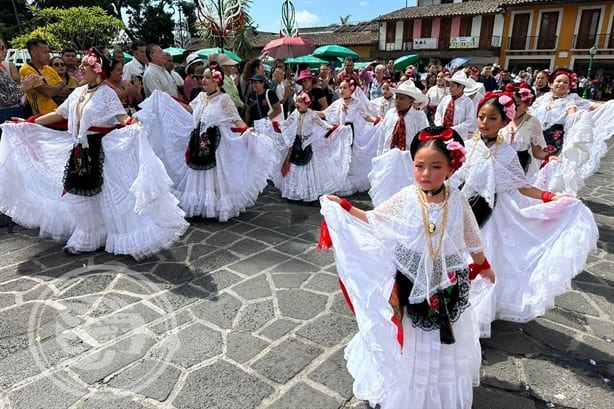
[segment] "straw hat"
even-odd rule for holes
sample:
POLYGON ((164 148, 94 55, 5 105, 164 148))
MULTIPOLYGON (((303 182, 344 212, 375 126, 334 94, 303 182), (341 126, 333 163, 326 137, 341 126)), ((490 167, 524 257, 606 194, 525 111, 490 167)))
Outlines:
POLYGON ((469 84, 467 75, 465 74, 463 70, 458 70, 453 74, 451 78, 446 77, 446 81, 450 82, 454 82, 463 86, 467 87, 469 84))
POLYGON ((421 90, 417 88, 412 80, 407 80, 399 85, 397 88, 390 88, 394 95, 399 94, 408 96, 414 99, 417 103, 423 104, 427 102, 427 97, 423 94, 421 90))

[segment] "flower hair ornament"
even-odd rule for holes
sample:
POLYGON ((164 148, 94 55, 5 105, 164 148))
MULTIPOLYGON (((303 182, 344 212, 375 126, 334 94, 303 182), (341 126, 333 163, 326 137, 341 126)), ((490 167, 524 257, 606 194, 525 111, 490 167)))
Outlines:
POLYGON ((522 102, 527 104, 529 106, 533 103, 534 99, 534 95, 529 88, 521 87, 516 90, 516 93, 522 102))
POLYGON ((484 103, 494 98, 496 98, 500 105, 502 106, 505 113, 505 118, 509 121, 513 120, 516 115, 516 109, 512 94, 508 92, 500 92, 502 91, 494 92, 491 91, 486 93, 480 101, 478 105, 478 112, 484 104, 484 103))
POLYGON ((567 69, 561 69, 563 68, 555 70, 550 76, 549 79, 549 83, 552 83, 556 77, 560 75, 564 75, 568 76, 570 83, 570 88, 576 88, 578 83, 576 74, 572 71, 567 69))
POLYGON ((82 59, 82 64, 87 66, 98 75, 100 75, 103 79, 107 79, 107 75, 102 67, 102 58, 95 52, 93 48, 89 48, 82 59))
POLYGON ((304 92, 300 92, 299 94, 295 95, 295 103, 300 100, 304 102, 308 107, 311 106, 312 102, 310 97, 308 93, 304 92))
POLYGON ((345 81, 347 82, 350 89, 352 93, 354 92, 356 88, 356 84, 354 79, 349 79, 345 81))
POLYGON ((446 147, 450 154, 451 159, 450 167, 455 171, 459 169, 465 161, 466 151, 463 145, 454 139, 454 133, 452 129, 447 128, 436 134, 432 134, 426 130, 419 131, 418 137, 419 141, 423 142, 436 139, 440 140, 445 143, 446 147))
POLYGON ((222 86, 223 82, 223 78, 221 72, 217 69, 214 67, 210 67, 211 75, 212 73, 212 78, 214 81, 218 86, 222 86))

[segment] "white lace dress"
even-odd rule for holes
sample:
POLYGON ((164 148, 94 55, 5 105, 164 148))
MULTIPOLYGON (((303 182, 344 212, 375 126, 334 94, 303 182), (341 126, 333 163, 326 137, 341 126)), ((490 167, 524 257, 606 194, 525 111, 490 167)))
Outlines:
POLYGON ((481 229, 485 245, 484 251, 496 275, 496 282, 494 286, 480 277, 474 280, 471 291, 471 301, 477 311, 482 336, 490 337, 490 323, 496 318, 518 322, 527 322, 541 315, 554 306, 554 298, 570 289, 571 279, 582 271, 589 252, 595 248, 598 235, 597 227, 591 212, 582 202, 574 198, 563 198, 557 201, 546 203, 522 196, 517 188, 529 186, 517 157, 516 150, 508 144, 495 144, 489 148, 480 140, 471 139, 466 141, 467 160, 453 177, 453 184, 464 183, 462 190, 471 203, 474 196, 481 195, 492 210, 492 214, 481 229))
POLYGON ((573 92, 562 98, 554 98, 552 93, 548 92, 537 99, 533 105, 529 108, 529 112, 539 120, 543 130, 548 149, 560 158, 562 162, 551 162, 543 169, 536 182, 540 187, 551 191, 575 194, 584 186, 584 181, 598 170, 601 158, 608 152, 606 142, 614 131, 614 101, 610 101, 594 111, 589 111, 591 101, 583 99, 573 92), (571 108, 577 109, 575 113, 566 113, 571 108))
POLYGON ((110 253, 131 255, 137 259, 141 259, 171 245, 184 233, 188 226, 174 196, 170 192, 170 180, 163 166, 153 152, 146 133, 140 125, 133 125, 109 132, 102 139, 104 162, 102 173, 103 181, 100 193, 92 196, 83 196, 69 193, 63 194, 65 166, 75 144, 81 143, 84 148, 88 146, 88 135, 96 132, 87 131, 91 126, 109 128, 117 125, 116 115, 126 113, 115 92, 105 84, 93 93, 82 109, 82 115, 77 115, 77 106, 81 97, 86 95, 87 86, 77 88, 58 109, 57 113, 68 119, 68 131, 59 131, 33 124, 3 124, 3 135, 0 145, 0 209, 17 223, 29 228, 40 228, 40 236, 67 241, 67 246, 77 251, 93 251, 103 246, 110 253))
POLYGON ((350 126, 341 126, 327 137, 328 124, 324 121, 312 110, 308 109, 304 114, 296 110, 292 112, 286 121, 280 121, 281 134, 274 131, 270 121, 266 119, 259 120, 254 123, 256 131, 270 137, 277 155, 270 176, 276 186, 281 192, 282 197, 293 200, 314 201, 324 194, 331 194, 337 191, 345 179, 350 168, 352 133, 350 126), (282 175, 282 168, 287 160, 290 164, 290 168, 287 174, 282 175))
POLYGON ((337 192, 340 196, 347 196, 352 194, 369 190, 370 186, 368 175, 371 169, 371 160, 375 155, 377 147, 377 139, 375 135, 376 130, 372 123, 368 122, 364 118, 371 113, 369 103, 362 90, 357 88, 352 95, 352 99, 346 107, 342 98, 335 101, 324 111, 326 115, 326 121, 332 124, 344 125, 350 123, 353 129, 352 156, 349 171, 343 183, 337 192))
POLYGON ((527 152, 525 153, 519 153, 519 160, 523 155, 528 164, 522 166, 529 180, 534 176, 539 169, 539 166, 542 161, 534 158, 532 155, 532 145, 536 145, 546 149, 547 145, 544 138, 539 120, 526 112, 524 118, 514 127, 509 124, 500 131, 506 142, 511 144, 514 149, 518 152, 527 152))
POLYGON ((150 133, 153 148, 165 165, 174 184, 175 193, 179 200, 181 207, 189 217, 198 216, 226 221, 237 216, 255 203, 259 194, 266 186, 274 158, 273 146, 269 138, 263 135, 248 131, 242 135, 231 131, 235 121, 241 119, 233 102, 227 94, 222 93, 209 100, 204 93, 199 94, 190 104, 195 114, 191 115, 168 95, 155 90, 152 95, 140 104, 142 109, 136 114, 150 133), (185 156, 191 133, 199 124, 202 132, 212 127, 217 127, 219 131, 219 143, 215 151, 215 166, 205 170, 196 170, 187 166, 185 156))
POLYGON ((399 116, 396 110, 390 110, 384 119, 377 126, 376 136, 378 140, 378 147, 376 155, 372 161, 372 169, 368 176, 371 186, 369 194, 375 206, 383 202, 406 186, 413 184, 413 163, 409 150, 411 144, 416 134, 421 130, 428 127, 428 119, 424 112, 411 108, 406 114, 404 119, 406 127, 406 144, 405 149, 391 148, 392 135, 399 116))
MULTIPOLYGON (((468 299, 470 285, 465 258, 469 251, 479 251, 482 245, 479 230, 466 200, 458 190, 452 189, 449 196, 448 216, 438 260, 444 262, 441 277, 437 282, 434 265, 428 250, 419 200, 415 188, 411 185, 368 213, 368 224, 352 216, 335 203, 321 197, 322 213, 326 220, 333 244, 337 271, 354 309, 359 330, 344 351, 348 370, 354 379, 353 392, 357 398, 369 401, 373 407, 378 403, 382 409, 429 409, 433 408, 470 409, 472 402, 472 387, 479 383, 479 370, 481 358, 477 321, 468 299), (414 284, 408 296, 410 304, 419 304, 436 293, 452 287, 456 276, 459 302, 450 310, 450 319, 455 337, 455 343, 447 344, 440 342, 440 328, 429 318, 412 313, 414 307, 399 306, 391 296, 397 272, 414 284), (393 309, 391 301, 399 307, 393 309)), ((440 227, 445 206, 440 204, 428 204, 428 219, 440 227)), ((432 241, 436 244, 440 233, 436 230, 432 241)))

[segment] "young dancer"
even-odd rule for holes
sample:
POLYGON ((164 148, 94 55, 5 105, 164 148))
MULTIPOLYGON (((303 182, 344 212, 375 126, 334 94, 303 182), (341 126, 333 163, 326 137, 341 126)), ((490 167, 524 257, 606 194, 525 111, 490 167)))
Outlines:
POLYGON ((472 403, 472 386, 479 384, 480 349, 477 322, 469 302, 470 276, 480 274, 494 282, 494 274, 481 250, 483 245, 477 224, 467 201, 460 191, 449 186, 447 180, 464 161, 463 140, 450 128, 434 127, 422 131, 412 141, 410 151, 413 157, 415 185, 406 187, 373 210, 366 212, 335 196, 321 197, 322 211, 328 227, 323 227, 321 247, 326 247, 327 231, 334 246, 336 263, 343 290, 356 316, 359 332, 345 349, 348 370, 354 378, 354 394, 360 399, 368 400, 373 407, 378 403, 382 409, 470 408, 472 403), (469 254, 474 261, 469 267, 465 258, 469 254))
POLYGON ((540 190, 530 185, 521 166, 515 149, 504 141, 499 131, 517 116, 512 94, 489 92, 480 102, 478 114, 478 130, 471 139, 466 141, 467 160, 454 177, 454 183, 459 184, 469 201, 480 226, 485 245, 484 250, 497 274, 497 284, 491 289, 478 281, 472 288, 472 303, 476 306, 483 336, 490 336, 490 321, 496 318, 520 322, 530 321, 554 306, 554 297, 570 289, 572 278, 582 271, 589 252, 596 246, 597 228, 591 212, 577 199, 540 190))

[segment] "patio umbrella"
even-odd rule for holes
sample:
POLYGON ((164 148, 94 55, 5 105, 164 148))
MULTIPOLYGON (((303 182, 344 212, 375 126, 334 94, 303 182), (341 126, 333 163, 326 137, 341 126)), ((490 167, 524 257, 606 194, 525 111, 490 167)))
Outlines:
POLYGON ((126 52, 123 52, 124 60, 126 63, 131 61, 134 57, 130 54, 126 52))
POLYGON ((316 57, 312 55, 308 55, 300 57, 285 59, 286 64, 296 65, 304 63, 305 64, 312 68, 318 67, 322 64, 328 64, 329 62, 320 58, 316 57))
POLYGON ((399 71, 403 71, 408 66, 415 63, 419 62, 420 58, 418 55, 412 54, 408 55, 397 58, 394 62, 394 69, 399 71))
POLYGON ((306 40, 300 37, 282 37, 273 40, 266 44, 262 51, 267 53, 273 58, 285 59, 298 57, 310 54, 315 48, 315 44, 308 40, 306 40))
POLYGON ((175 62, 181 62, 185 49, 181 48, 173 47, 169 47, 162 50, 165 52, 170 54, 175 62))
MULTIPOLYGON (((211 48, 204 48, 197 51, 196 50, 197 55, 201 58, 208 59, 208 55, 215 53, 219 54, 222 53, 222 49, 219 47, 213 47, 211 48)), ((241 62, 241 58, 229 50, 225 49, 223 49, 223 53, 231 59, 237 62, 241 62)))
POLYGON ((446 67, 449 71, 457 67, 459 67, 465 64, 471 60, 471 58, 469 57, 456 57, 447 64, 446 67))
POLYGON ((350 49, 342 46, 336 45, 323 45, 325 46, 318 47, 313 53, 314 56, 327 59, 337 57, 344 58, 348 57, 356 61, 360 57, 357 53, 350 49))

